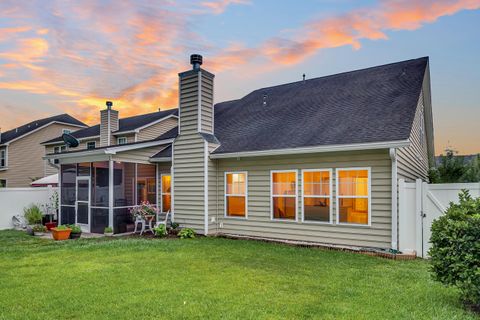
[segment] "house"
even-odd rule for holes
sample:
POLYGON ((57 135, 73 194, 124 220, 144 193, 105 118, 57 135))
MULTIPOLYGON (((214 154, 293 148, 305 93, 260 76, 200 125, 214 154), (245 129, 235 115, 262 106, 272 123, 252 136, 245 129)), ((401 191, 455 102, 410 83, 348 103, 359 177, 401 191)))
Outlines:
POLYGON ((398 245, 398 216, 397 185, 400 178, 410 181, 419 178, 426 180, 428 168, 434 161, 433 128, 428 58, 421 58, 255 90, 241 99, 214 104, 214 75, 200 67, 203 59, 198 55, 191 55, 192 69, 179 74, 179 96, 178 125, 158 136, 121 145, 112 143, 117 127, 108 129, 108 109, 102 113, 100 139, 107 142, 95 148, 47 155, 45 159, 58 160, 61 167, 61 223, 80 223, 87 231, 102 232, 104 227, 111 226, 117 234, 133 229, 128 210, 145 199, 156 204, 164 212, 170 209, 175 221, 204 235, 229 235, 316 242, 327 244, 396 249, 398 245))
POLYGON ((67 114, 62 114, 47 118, 36 120, 21 126, 5 132, 0 132, 0 187, 29 187, 32 181, 45 176, 49 175, 49 167, 46 161, 41 158, 45 155, 44 148, 39 144, 45 140, 53 138, 64 133, 70 133, 87 126, 80 121, 67 114))

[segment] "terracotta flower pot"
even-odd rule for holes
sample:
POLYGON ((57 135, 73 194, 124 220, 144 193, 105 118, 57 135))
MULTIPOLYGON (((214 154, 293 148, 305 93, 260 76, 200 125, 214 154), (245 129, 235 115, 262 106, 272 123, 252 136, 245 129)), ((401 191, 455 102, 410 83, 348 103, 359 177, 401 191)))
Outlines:
POLYGON ((69 239, 70 233, 71 233, 71 229, 70 228, 64 229, 52 228, 51 231, 52 231, 52 235, 55 240, 65 240, 69 239))

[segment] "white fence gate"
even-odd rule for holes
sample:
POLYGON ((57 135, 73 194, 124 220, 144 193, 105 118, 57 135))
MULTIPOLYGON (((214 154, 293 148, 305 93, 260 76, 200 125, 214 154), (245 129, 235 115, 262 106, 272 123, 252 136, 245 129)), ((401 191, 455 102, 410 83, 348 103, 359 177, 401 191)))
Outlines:
POLYGON ((433 221, 442 215, 448 207, 450 202, 458 203, 458 195, 463 188, 469 190, 471 195, 475 197, 480 196, 480 183, 462 183, 440 184, 428 184, 419 180, 415 182, 407 183, 401 178, 399 181, 399 249, 402 251, 408 251, 415 250, 418 257, 427 257, 430 246, 431 226, 433 221))
POLYGON ((23 209, 32 204, 42 205, 48 203, 50 197, 57 188, 47 187, 45 188, 0 188, 0 230, 5 229, 13 228, 12 221, 12 217, 18 214, 23 214, 23 209))

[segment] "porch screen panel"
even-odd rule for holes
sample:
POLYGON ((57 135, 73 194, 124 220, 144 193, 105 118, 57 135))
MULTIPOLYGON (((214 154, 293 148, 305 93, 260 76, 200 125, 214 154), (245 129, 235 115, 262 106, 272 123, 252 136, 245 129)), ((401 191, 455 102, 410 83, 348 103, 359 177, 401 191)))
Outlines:
POLYGON ((156 198, 157 200, 156 193, 156 165, 142 164, 137 164, 137 204, 141 204, 143 201, 147 201, 152 204, 156 204, 156 198))
POLYGON ((74 164, 72 165, 61 165, 61 205, 75 205, 76 197, 76 165, 74 164))
POLYGON ((92 190, 91 205, 94 207, 101 207, 108 208, 109 204, 109 162, 94 162, 92 170, 92 190))
POLYGON ((114 207, 118 207, 135 206, 135 163, 118 162, 114 162, 114 207))
POLYGON ((96 208, 91 208, 91 232, 96 233, 103 233, 106 226, 107 228, 108 225, 109 215, 109 211, 108 209, 96 208))
POLYGON ((75 224, 75 206, 62 206, 61 209, 61 219, 60 224, 64 225, 67 224, 75 224))
POLYGON ((89 162, 87 163, 79 163, 77 169, 77 175, 80 176, 90 176, 90 171, 91 163, 89 162))

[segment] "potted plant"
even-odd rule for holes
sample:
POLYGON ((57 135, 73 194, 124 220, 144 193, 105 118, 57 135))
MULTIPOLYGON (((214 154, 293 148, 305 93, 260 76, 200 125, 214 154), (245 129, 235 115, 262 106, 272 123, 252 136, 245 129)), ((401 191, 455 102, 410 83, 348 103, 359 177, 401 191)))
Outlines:
POLYGON ((35 236, 42 236, 47 232, 47 228, 44 226, 40 224, 35 224, 37 225, 32 226, 32 230, 35 236))
POLYGON ((140 217, 145 220, 151 220, 156 217, 157 211, 157 210, 155 206, 151 204, 147 201, 142 201, 140 205, 133 208, 130 211, 134 218, 139 217, 140 217))
POLYGON ((106 227, 104 230, 104 235, 107 236, 113 236, 113 229, 110 227, 106 227))
POLYGON ((70 225, 69 227, 71 228, 70 239, 77 239, 81 237, 82 231, 80 226, 76 225, 70 225))
POLYGON ((67 226, 62 225, 51 229, 53 238, 56 240, 65 240, 69 239, 70 234, 72 229, 67 227, 67 226))
POLYGON ((41 224, 42 219, 43 215, 41 210, 36 204, 32 204, 28 207, 24 208, 24 216, 26 220, 28 225, 32 226, 37 224, 41 224))

